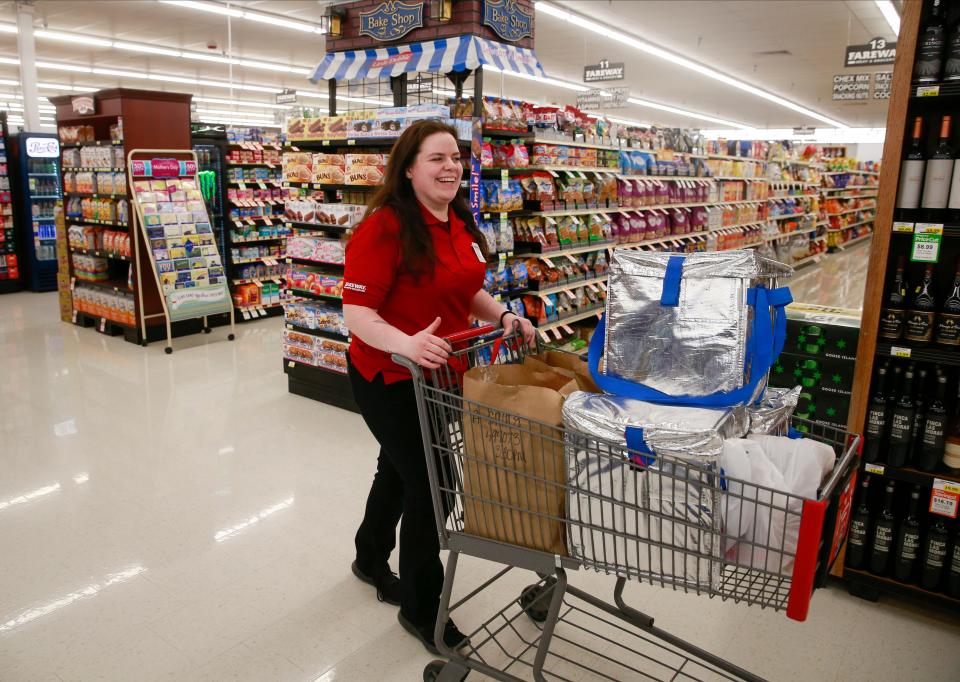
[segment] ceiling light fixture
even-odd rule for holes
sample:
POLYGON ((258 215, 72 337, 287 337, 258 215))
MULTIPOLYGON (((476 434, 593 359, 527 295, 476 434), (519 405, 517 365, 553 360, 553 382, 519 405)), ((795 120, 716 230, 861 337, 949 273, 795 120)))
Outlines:
POLYGON ((84 35, 42 29, 38 29, 34 31, 35 37, 56 40, 64 42, 78 43, 86 45, 91 45, 105 47, 112 47, 113 41, 84 35))
POLYGON ((243 17, 243 11, 223 6, 223 5, 206 2, 201 2, 189 0, 159 0, 163 4, 168 4, 196 10, 203 11, 238 18, 243 17))
POLYGON ((688 117, 702 120, 722 125, 740 129, 748 129, 751 127, 745 125, 708 115, 688 111, 674 107, 636 98, 630 97, 626 100, 632 104, 636 105, 668 112, 688 117))
POLYGON ((113 48, 128 51, 176 57, 180 57, 184 55, 181 51, 147 44, 143 44, 115 41, 112 46, 113 48))
POLYGON ((261 102, 249 100, 240 100, 221 98, 215 98, 200 96, 194 96, 193 101, 215 104, 222 104, 240 106, 257 107, 270 109, 285 110, 291 109, 289 105, 278 105, 273 103, 261 102))
POLYGON ((875 0, 876 5, 883 15, 895 36, 899 34, 900 26, 900 18, 898 13, 892 2, 889 0, 875 0))
POLYGON ((269 24, 304 32, 321 34, 325 33, 324 27, 316 24, 294 20, 284 16, 276 14, 235 9, 216 2, 201 2, 190 0, 158 0, 164 4, 168 4, 196 10, 219 14, 235 18, 241 18, 260 23, 269 24))
POLYGON ((849 127, 842 123, 795 103, 737 79, 671 52, 665 49, 590 20, 585 16, 573 13, 542 0, 536 0, 535 9, 581 28, 632 47, 637 50, 700 74, 820 121, 841 128, 849 127))
POLYGON ((18 27, 14 24, 0 23, 0 32, 5 33, 18 34, 18 27))

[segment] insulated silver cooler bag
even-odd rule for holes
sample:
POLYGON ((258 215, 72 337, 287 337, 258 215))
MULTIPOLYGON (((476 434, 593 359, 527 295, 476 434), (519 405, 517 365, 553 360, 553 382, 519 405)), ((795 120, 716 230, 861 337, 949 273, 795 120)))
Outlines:
POLYGON ((792 276, 792 268, 758 255, 752 250, 682 254, 616 250, 610 268, 606 312, 590 344, 590 368, 598 386, 606 392, 658 403, 710 407, 751 404, 764 394, 769 369, 782 349, 786 334, 785 306, 791 302, 788 288, 777 288, 778 279, 792 276))
POLYGON ((564 401, 563 416, 566 434, 568 545, 571 555, 588 566, 610 573, 700 588, 717 585, 723 556, 718 478, 724 439, 744 437, 750 424, 745 408, 711 409, 657 405, 619 396, 575 392, 564 401), (647 454, 632 462, 628 450, 647 454))

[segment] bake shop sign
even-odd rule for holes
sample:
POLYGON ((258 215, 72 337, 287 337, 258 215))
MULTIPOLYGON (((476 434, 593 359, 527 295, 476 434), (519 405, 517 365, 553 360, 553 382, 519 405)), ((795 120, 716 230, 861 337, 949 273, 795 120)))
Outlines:
POLYGON ((607 59, 602 59, 599 64, 593 65, 586 65, 584 68, 584 82, 597 82, 619 80, 624 80, 624 75, 625 67, 624 63, 610 63, 607 59))
POLYGON ((890 42, 882 38, 878 37, 873 39, 868 44, 847 46, 846 50, 845 67, 865 66, 889 64, 893 64, 896 56, 896 41, 890 42))
POLYGON ((423 26, 423 2, 409 3, 398 0, 386 0, 372 10, 360 13, 360 35, 365 35, 380 41, 389 41, 399 39, 414 29, 423 26))
POLYGON ((519 6, 516 0, 486 0, 484 4, 484 15, 483 24, 490 27, 498 35, 503 39, 510 42, 514 42, 526 37, 533 37, 533 15, 519 6))
POLYGON ((95 105, 95 101, 92 96, 84 95, 84 96, 71 97, 71 104, 73 112, 80 115, 85 115, 94 114, 96 110, 95 105))

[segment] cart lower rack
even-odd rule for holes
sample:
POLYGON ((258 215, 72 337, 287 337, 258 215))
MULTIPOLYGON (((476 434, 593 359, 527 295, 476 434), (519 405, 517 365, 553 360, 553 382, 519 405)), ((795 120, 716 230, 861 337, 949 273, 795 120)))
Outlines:
POLYGON ((463 398, 463 371, 476 366, 523 363, 528 353, 521 340, 486 327, 451 337, 454 349, 447 366, 426 374, 407 358, 393 358, 412 371, 441 548, 450 550, 435 639, 447 661, 434 661, 424 670, 424 680, 463 680, 471 669, 499 680, 645 679, 650 680, 761 680, 739 667, 655 627, 652 618, 624 602, 625 582, 632 580, 782 611, 795 620, 805 620, 813 590, 824 583, 845 536, 850 515, 860 439, 842 431, 793 418, 793 427, 806 437, 830 446, 837 461, 812 499, 727 476, 717 459, 679 456, 668 448, 636 449, 463 398), (451 613, 477 600, 491 586, 519 568, 533 573, 534 582, 469 633, 469 644, 458 652, 443 646, 442 630, 451 613), (450 603, 461 553, 505 566, 456 603, 450 603), (568 584, 567 571, 588 568, 614 576, 613 604, 568 584))

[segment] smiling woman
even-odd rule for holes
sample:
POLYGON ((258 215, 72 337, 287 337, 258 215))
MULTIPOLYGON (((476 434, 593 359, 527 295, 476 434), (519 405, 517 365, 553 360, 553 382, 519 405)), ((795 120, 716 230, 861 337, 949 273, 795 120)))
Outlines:
MULTIPOLYGON (((380 445, 377 470, 368 497, 364 518, 356 536, 355 576, 376 588, 379 600, 400 605, 399 622, 434 654, 433 634, 444 576, 411 373, 392 361, 393 352, 404 356, 429 369, 445 365, 451 348, 444 338, 467 327, 471 318, 512 324, 511 313, 482 289, 488 248, 460 191, 462 169, 455 129, 438 121, 422 121, 408 128, 393 147, 382 186, 371 200, 365 218, 347 245, 343 296, 345 321, 351 332, 349 373, 355 399, 365 421, 380 445), (388 562, 400 518, 400 579, 391 573, 388 562)), ((455 648, 467 643, 462 633, 448 620, 444 632, 444 643, 455 648)), ((528 343, 534 342, 532 324, 526 319, 518 321, 528 343)))

